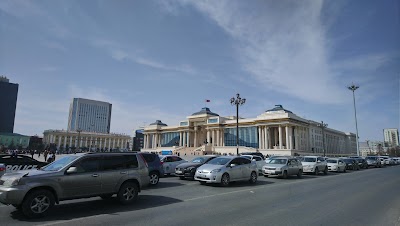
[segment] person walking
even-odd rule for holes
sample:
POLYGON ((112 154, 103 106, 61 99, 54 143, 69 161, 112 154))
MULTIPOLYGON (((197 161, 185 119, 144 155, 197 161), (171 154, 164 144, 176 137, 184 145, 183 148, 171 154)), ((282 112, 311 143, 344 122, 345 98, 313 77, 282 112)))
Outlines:
POLYGON ((44 156, 45 162, 47 162, 48 151, 46 149, 43 154, 44 156))
POLYGON ((31 157, 33 158, 34 156, 34 152, 35 154, 34 150, 30 150, 31 157))

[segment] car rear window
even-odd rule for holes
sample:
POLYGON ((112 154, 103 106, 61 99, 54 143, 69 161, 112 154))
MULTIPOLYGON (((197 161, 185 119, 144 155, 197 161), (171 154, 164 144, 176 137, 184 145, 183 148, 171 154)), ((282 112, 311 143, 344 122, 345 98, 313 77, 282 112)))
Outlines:
POLYGON ((316 162, 316 158, 310 158, 307 157, 303 158, 302 162, 316 162))
POLYGON ((153 154, 142 154, 142 155, 146 161, 147 162, 153 162, 157 156, 153 154))

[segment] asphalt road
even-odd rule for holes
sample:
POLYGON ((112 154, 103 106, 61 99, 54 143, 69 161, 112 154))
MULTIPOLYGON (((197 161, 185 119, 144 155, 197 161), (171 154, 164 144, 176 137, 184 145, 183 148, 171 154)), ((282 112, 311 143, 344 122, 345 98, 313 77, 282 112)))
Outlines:
POLYGON ((26 219, 21 213, 11 206, 0 205, 0 225, 132 225, 252 225, 382 225, 400 225, 400 166, 395 166, 379 169, 371 169, 345 173, 330 173, 324 176, 305 175, 301 180, 294 177, 286 180, 282 179, 260 177, 256 185, 250 185, 246 182, 234 183, 228 188, 208 185, 204 186, 195 181, 180 180, 175 177, 162 178, 158 186, 144 190, 140 194, 137 202, 129 206, 120 206, 115 199, 105 200, 94 198, 62 202, 60 205, 56 205, 50 216, 36 220, 26 219))

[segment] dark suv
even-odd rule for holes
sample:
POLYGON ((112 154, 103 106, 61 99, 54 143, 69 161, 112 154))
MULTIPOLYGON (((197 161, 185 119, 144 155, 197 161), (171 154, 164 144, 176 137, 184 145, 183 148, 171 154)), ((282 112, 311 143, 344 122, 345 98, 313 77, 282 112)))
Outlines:
POLYGON ((151 153, 150 153, 143 152, 139 153, 143 158, 147 164, 148 165, 150 180, 150 185, 157 185, 159 181, 159 178, 163 176, 164 174, 164 172, 163 167, 158 155, 151 153))

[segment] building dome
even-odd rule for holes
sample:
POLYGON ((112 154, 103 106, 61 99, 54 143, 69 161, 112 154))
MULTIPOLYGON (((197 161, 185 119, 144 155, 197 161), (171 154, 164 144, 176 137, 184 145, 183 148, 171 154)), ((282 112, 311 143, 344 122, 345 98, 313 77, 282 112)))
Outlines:
POLYGON ((219 116, 218 114, 211 112, 209 108, 205 107, 204 107, 198 112, 196 112, 191 115, 193 116, 205 114, 215 116, 219 116))
POLYGON ((152 125, 156 125, 159 126, 157 125, 162 126, 167 126, 167 124, 161 122, 161 120, 156 120, 156 122, 149 124, 152 125))
POLYGON ((267 112, 282 111, 286 112, 287 113, 294 113, 288 110, 283 108, 282 105, 275 105, 275 108, 265 111, 267 112))

